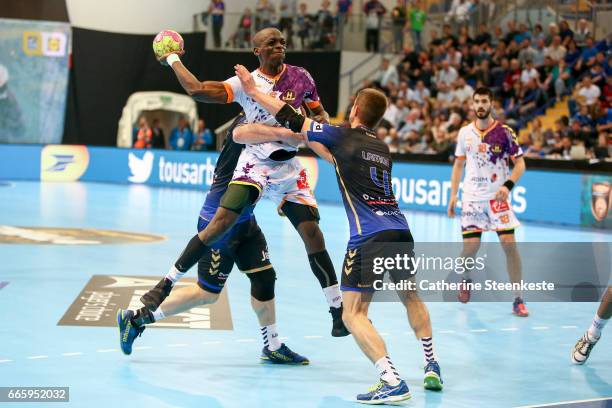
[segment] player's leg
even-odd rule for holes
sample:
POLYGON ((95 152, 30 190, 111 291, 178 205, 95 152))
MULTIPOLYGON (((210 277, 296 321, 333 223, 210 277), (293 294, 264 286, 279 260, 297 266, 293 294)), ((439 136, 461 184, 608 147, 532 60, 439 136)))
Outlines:
MULTIPOLYGON (((520 283, 522 276, 522 268, 520 254, 517 247, 515 238, 514 229, 508 230, 498 231, 498 236, 505 254, 506 258, 507 269, 510 281, 513 283, 520 283)), ((513 304, 513 314, 520 317, 527 317, 529 313, 524 302, 521 291, 515 291, 514 296, 515 298, 513 304)))
POLYGON ((204 220, 200 217, 198 221, 198 234, 191 238, 184 250, 164 278, 153 288, 141 297, 142 304, 154 312, 168 295, 177 281, 181 279, 188 270, 199 261, 213 243, 221 239, 237 221, 242 211, 247 207, 255 203, 259 196, 259 190, 254 186, 235 184, 230 184, 221 199, 220 205, 211 221, 204 220))
POLYGON ((198 262, 198 280, 197 285, 192 285, 175 290, 153 311, 146 306, 135 311, 118 309, 117 318, 120 334, 120 343, 122 351, 126 354, 131 354, 133 342, 144 330, 146 325, 191 309, 197 306, 216 302, 219 294, 223 289, 225 282, 235 264, 232 257, 225 248, 219 249, 209 249, 198 262))
POLYGON ((346 329, 342 320, 342 299, 337 278, 333 264, 325 246, 324 236, 319 227, 319 214, 317 208, 309 205, 295 203, 287 200, 281 207, 281 211, 285 214, 299 234, 305 246, 311 269, 320 284, 326 298, 333 321, 332 336, 337 337, 345 336, 350 334, 346 329))
MULTIPOLYGON (((443 384, 440 367, 435 353, 430 316, 427 307, 418 294, 417 290, 398 290, 397 293, 406 310, 409 323, 417 338, 422 345, 424 356, 424 385, 426 389, 437 391, 442 390, 443 384)), ((379 245, 389 243, 388 247, 393 247, 393 254, 385 253, 385 258, 390 255, 394 258, 399 254, 414 257, 414 240, 409 230, 390 230, 377 234, 373 241, 379 245)), ((410 269, 392 270, 389 276, 394 283, 409 281, 414 282, 417 271, 410 269)))
MULTIPOLYGON (((471 258, 475 257, 480 247, 482 231, 487 229, 488 225, 488 218, 483 202, 476 202, 462 201, 461 224, 463 243, 463 247, 461 256, 464 258, 471 258)), ((466 270, 461 279, 461 288, 458 294, 458 298, 460 302, 465 303, 469 302, 471 294, 469 285, 472 281, 470 270, 466 270)))
POLYGON ((596 314, 590 326, 583 336, 577 342, 572 351, 571 359, 574 364, 584 364, 587 360, 593 348, 600 338, 603 329, 612 316, 612 285, 606 289, 596 314))
MULTIPOLYGON (((497 231, 498 236, 506 257, 507 270, 510 282, 515 283, 520 283, 522 278, 522 270, 520 254, 516 243, 515 234, 515 230, 520 224, 508 202, 499 202, 491 199, 487 208, 487 212, 490 220, 490 229, 497 231)), ((513 310, 513 314, 520 317, 527 317, 529 313, 524 302, 521 291, 515 291, 514 295, 513 310)))
POLYGON ((385 343, 368 318, 368 310, 374 291, 373 286, 374 274, 367 274, 362 275, 361 248, 347 248, 342 271, 343 319, 346 326, 365 355, 372 361, 379 372, 380 381, 370 389, 368 393, 357 395, 357 402, 376 404, 401 401, 410 398, 410 393, 407 385, 400 377, 388 355, 385 343))
POLYGON ((308 365, 310 360, 292 351, 284 344, 280 342, 276 321, 275 308, 275 286, 276 274, 270 262, 266 240, 261 230, 254 219, 240 225, 235 234, 236 240, 231 244, 234 258, 239 269, 247 275, 251 284, 251 305, 259 321, 263 344, 261 359, 267 362, 279 364, 293 364, 308 365))
POLYGON ((385 343, 372 324, 367 315, 372 294, 366 292, 343 290, 343 298, 344 302, 343 315, 344 322, 362 351, 378 369, 380 381, 369 389, 367 393, 357 395, 357 401, 369 404, 378 404, 403 401, 411 397, 407 384, 401 379, 388 354, 385 343))

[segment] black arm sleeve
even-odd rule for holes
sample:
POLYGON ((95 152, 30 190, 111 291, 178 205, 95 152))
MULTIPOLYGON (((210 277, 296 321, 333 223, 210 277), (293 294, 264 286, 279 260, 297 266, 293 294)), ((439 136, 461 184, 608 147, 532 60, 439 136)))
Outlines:
POLYGON ((285 104, 278 112, 275 117, 278 123, 296 133, 300 133, 302 129, 303 124, 305 120, 305 117, 288 104, 285 104))

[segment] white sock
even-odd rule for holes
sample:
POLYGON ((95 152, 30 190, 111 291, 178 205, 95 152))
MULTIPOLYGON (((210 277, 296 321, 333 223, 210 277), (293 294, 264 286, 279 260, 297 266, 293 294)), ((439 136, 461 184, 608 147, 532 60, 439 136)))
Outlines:
POLYGON ((397 371, 394 367, 392 362, 388 356, 384 356, 375 363, 375 367, 378 369, 380 378, 392 386, 395 386, 399 384, 401 380, 397 371))
POLYGON ((434 352, 433 344, 433 340, 432 337, 424 337, 419 340, 421 341, 424 353, 425 362, 428 363, 428 362, 436 360, 434 352))
POLYGON ((588 330, 588 334, 595 339, 599 339, 600 336, 601 338, 601 332, 605 326, 609 319, 605 319, 601 318, 596 314, 588 330))
POLYGON ((173 282, 173 284, 174 284, 184 276, 185 272, 182 272, 177 269, 173 264, 169 271, 166 275, 165 278, 173 282))
POLYGON ((281 344, 277 330, 276 323, 271 325, 261 327, 261 331, 263 339, 264 347, 266 347, 271 351, 278 350, 281 346, 281 344))
POLYGON ((156 311, 151 312, 155 322, 156 322, 165 318, 166 317, 161 308, 162 307, 158 307, 156 311))
POLYGON ((342 303, 342 298, 338 283, 329 287, 323 288, 323 291, 329 306, 335 308, 339 308, 342 303))

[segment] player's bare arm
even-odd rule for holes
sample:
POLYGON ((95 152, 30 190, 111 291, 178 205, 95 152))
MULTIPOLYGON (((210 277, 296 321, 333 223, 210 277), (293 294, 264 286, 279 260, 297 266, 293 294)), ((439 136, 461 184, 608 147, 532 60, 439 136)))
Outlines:
POLYGON ((211 103, 226 103, 228 99, 228 95, 224 83, 217 81, 199 81, 183 64, 178 57, 179 53, 172 53, 162 57, 159 60, 162 65, 170 65, 176 75, 179 82, 186 92, 198 102, 211 103))
POLYGON ((276 142, 280 141, 295 146, 302 142, 305 142, 305 137, 302 133, 297 134, 288 129, 281 127, 275 127, 255 123, 238 126, 233 133, 233 139, 236 143, 247 144, 254 144, 270 142, 276 142))
POLYGON ((465 157, 456 157, 453 167, 452 171, 451 180, 451 190, 447 213, 449 217, 454 217, 456 214, 455 210, 457 203, 458 198, 457 198, 459 186, 462 177, 463 171, 465 164, 465 157))
MULTIPOLYGON (((514 164, 512 172, 508 180, 512 182, 512 185, 516 184, 522 176, 526 169, 526 165, 523 156, 513 159, 514 164)), ((504 202, 509 198, 510 189, 506 185, 502 185, 496 194, 495 198, 497 201, 504 202)))

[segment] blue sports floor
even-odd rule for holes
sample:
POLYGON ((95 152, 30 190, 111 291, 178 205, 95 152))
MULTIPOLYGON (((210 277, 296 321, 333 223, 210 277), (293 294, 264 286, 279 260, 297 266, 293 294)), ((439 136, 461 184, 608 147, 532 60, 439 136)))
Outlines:
MULTIPOLYGON (((249 280, 234 270, 227 287, 234 331, 150 329, 134 344, 138 347, 129 358, 120 353, 116 328, 61 326, 57 323, 93 275, 130 275, 163 276, 194 232, 203 194, 193 191, 99 184, 14 182, 0 187, 0 225, 113 229, 163 235, 168 239, 148 244, 78 245, 34 245, 0 244, 0 386, 70 386, 70 403, 58 406, 102 407, 354 407, 353 397, 377 381, 377 373, 350 337, 337 339, 329 337, 330 319, 320 288, 312 275, 300 240, 288 221, 277 216, 272 202, 263 200, 255 213, 269 243, 270 255, 277 272, 277 317, 280 334, 292 349, 310 358, 311 366, 285 367, 262 365, 259 361, 261 346, 257 321, 249 306, 249 280)), ((526 320, 512 316, 510 303, 436 303, 428 304, 434 329, 434 341, 446 386, 442 393, 424 392, 422 385, 422 350, 409 328, 402 306, 394 303, 372 304, 370 317, 384 337, 396 367, 409 384, 413 395, 406 407, 510 407, 612 397, 612 327, 608 327, 586 366, 572 366, 569 360, 570 348, 589 325, 597 306, 593 303, 528 303, 531 314, 526 320)), ((459 221, 429 213, 407 213, 415 241, 459 241, 459 221)), ((332 259, 339 272, 349 231, 343 207, 320 205, 321 224, 332 259)), ((523 241, 612 241, 612 236, 603 232, 524 224, 516 236, 523 241)))

